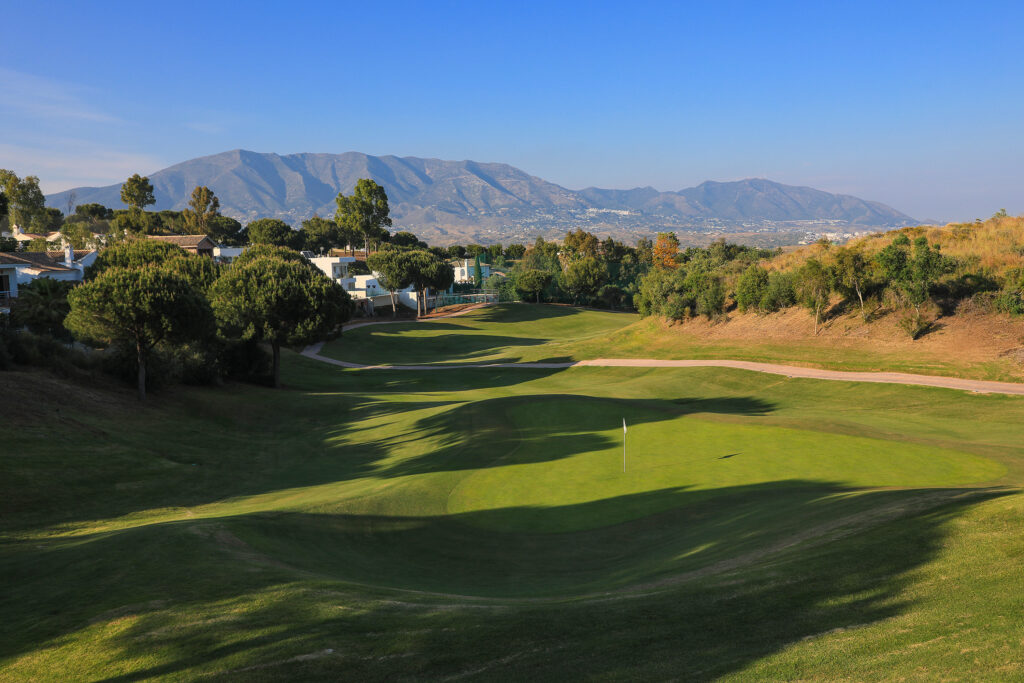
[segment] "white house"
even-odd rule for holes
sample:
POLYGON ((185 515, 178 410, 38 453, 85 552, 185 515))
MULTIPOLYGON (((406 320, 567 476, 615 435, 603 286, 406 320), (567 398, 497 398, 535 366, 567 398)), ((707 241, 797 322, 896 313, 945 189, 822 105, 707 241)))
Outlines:
POLYGON ((223 263, 231 263, 243 253, 247 247, 233 247, 215 246, 212 253, 214 259, 223 263))
MULTIPOLYGON (((452 263, 454 271, 454 282, 462 284, 475 282, 475 259, 463 259, 452 263)), ((482 279, 485 280, 490 276, 490 266, 481 261, 481 267, 482 279)))
POLYGON ((23 231, 21 227, 17 225, 12 225, 9 233, 5 232, 3 236, 9 236, 16 240, 19 244, 25 244, 34 240, 40 239, 44 239, 48 242, 55 242, 61 240, 62 236, 60 232, 54 231, 45 234, 37 233, 31 233, 23 231))
POLYGON ((38 278, 43 277, 63 281, 83 281, 85 268, 92 264, 96 259, 98 252, 94 250, 72 250, 69 245, 64 251, 30 252, 0 252, 0 307, 6 307, 18 294, 19 285, 24 285, 38 278))
POLYGON ((351 293, 357 288, 356 285, 357 277, 350 277, 349 272, 349 264, 353 263, 356 259, 352 257, 321 256, 308 258, 311 263, 345 289, 351 293))
POLYGON ((7 253, 0 253, 0 312, 8 312, 10 304, 12 299, 17 297, 18 292, 17 275, 17 269, 15 265, 11 263, 7 263, 5 257, 7 253))

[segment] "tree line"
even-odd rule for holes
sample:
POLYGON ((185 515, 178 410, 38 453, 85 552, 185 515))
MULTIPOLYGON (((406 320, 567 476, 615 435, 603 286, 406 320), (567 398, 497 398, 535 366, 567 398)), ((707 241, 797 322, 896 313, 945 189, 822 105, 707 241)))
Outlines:
POLYGON ((350 317, 353 308, 348 293, 294 250, 266 245, 253 246, 228 267, 164 242, 134 238, 103 250, 78 286, 41 278, 26 286, 9 318, 0 321, 0 366, 13 350, 28 354, 38 351, 25 346, 46 344, 46 338, 65 338, 107 349, 105 369, 125 377, 131 369, 140 400, 145 398, 153 364, 178 364, 179 370, 201 381, 218 381, 226 377, 252 378, 268 369, 272 385, 280 387, 280 353, 282 346, 299 346, 332 337, 350 317), (269 346, 271 353, 267 362, 259 346, 269 346), (26 340, 25 333, 37 336, 26 340))

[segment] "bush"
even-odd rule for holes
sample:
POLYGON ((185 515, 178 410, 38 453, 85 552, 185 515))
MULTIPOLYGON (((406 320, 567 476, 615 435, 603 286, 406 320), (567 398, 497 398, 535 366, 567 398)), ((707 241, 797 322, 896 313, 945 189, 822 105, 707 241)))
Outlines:
POLYGON ((916 309, 912 309, 905 312, 898 321, 898 326, 908 334, 914 341, 931 329, 933 322, 930 318, 916 309))
POLYGON ((50 369, 63 378, 87 375, 101 366, 95 353, 71 346, 48 335, 40 335, 25 331, 9 330, 3 333, 3 339, 0 345, 0 367, 10 367, 13 363, 50 369))
POLYGON ((996 295, 994 303, 997 311, 1014 315, 1024 315, 1024 292, 1011 290, 1003 290, 996 295))
POLYGON ((740 311, 745 312, 750 309, 759 309, 769 285, 769 275, 767 271, 756 264, 752 264, 742 274, 737 285, 736 301, 740 311))
POLYGON ((769 274, 767 287, 762 296, 758 306, 761 311, 766 313, 773 312, 795 305, 797 300, 793 278, 790 274, 778 271, 773 271, 769 274))

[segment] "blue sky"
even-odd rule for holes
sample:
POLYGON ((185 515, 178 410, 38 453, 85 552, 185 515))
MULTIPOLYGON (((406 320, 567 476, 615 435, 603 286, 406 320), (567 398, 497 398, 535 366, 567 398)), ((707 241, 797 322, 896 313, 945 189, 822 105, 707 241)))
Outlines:
POLYGON ((703 181, 761 177, 882 201, 921 219, 969 219, 1003 209, 1024 214, 1024 54, 1019 43, 1024 3, 893 2, 715 3, 398 2, 382 3, 6 3, 0 61, 0 166, 39 176, 46 191, 117 182, 134 172, 150 173, 178 161, 237 148, 276 153, 345 151, 505 162, 570 188, 653 186, 662 190, 680 189, 703 181))

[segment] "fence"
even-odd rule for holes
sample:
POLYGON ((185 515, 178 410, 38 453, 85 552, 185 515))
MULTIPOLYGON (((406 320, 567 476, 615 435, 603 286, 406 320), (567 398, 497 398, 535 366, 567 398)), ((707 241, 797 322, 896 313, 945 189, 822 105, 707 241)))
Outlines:
POLYGON ((495 303, 499 302, 499 295, 497 290, 491 290, 479 291, 473 292, 457 292, 453 293, 445 292, 429 298, 427 302, 430 307, 435 308, 454 305, 480 303, 495 303))

